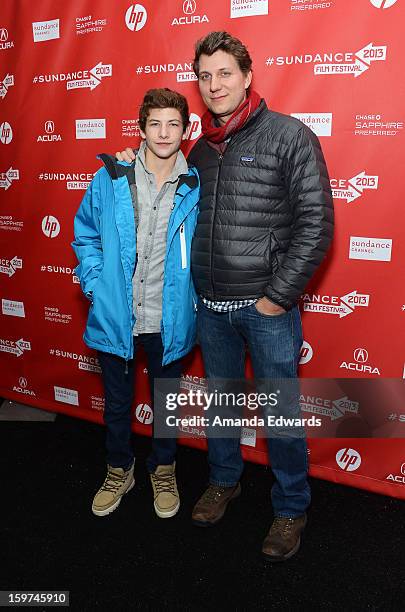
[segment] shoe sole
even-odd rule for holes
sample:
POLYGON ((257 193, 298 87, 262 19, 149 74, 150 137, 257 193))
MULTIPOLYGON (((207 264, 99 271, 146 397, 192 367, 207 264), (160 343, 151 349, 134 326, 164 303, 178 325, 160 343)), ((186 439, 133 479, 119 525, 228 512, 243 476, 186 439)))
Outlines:
POLYGON ((300 535, 297 542, 296 546, 288 553, 284 556, 280 557, 276 557, 269 555, 263 551, 262 550, 262 554, 267 561, 271 563, 277 563, 289 560, 289 559, 297 553, 300 548, 303 530, 305 529, 307 522, 307 518, 306 518, 300 535))
POLYGON ((163 519, 166 518, 170 518, 177 514, 178 511, 180 507, 180 500, 174 509, 169 511, 165 511, 159 510, 155 502, 154 503, 154 508, 156 513, 158 517, 163 519))
POLYGON ((192 520, 192 524, 199 527, 212 527, 216 525, 223 517, 230 502, 239 497, 241 493, 241 487, 237 487, 239 488, 233 493, 223 511, 222 514, 213 521, 200 521, 193 519, 192 520))
POLYGON ((120 503, 123 496, 126 494, 134 487, 135 483, 135 479, 134 478, 131 484, 130 484, 128 488, 118 499, 113 505, 108 508, 104 510, 95 510, 93 506, 92 507, 92 511, 94 515, 99 516, 105 516, 111 513, 115 510, 116 510, 120 503))
POLYGON ((262 551, 263 557, 264 555, 265 560, 271 563, 277 563, 289 560, 289 559, 297 553, 300 547, 301 543, 301 536, 300 536, 295 547, 288 553, 285 556, 281 557, 277 557, 271 556, 262 551))

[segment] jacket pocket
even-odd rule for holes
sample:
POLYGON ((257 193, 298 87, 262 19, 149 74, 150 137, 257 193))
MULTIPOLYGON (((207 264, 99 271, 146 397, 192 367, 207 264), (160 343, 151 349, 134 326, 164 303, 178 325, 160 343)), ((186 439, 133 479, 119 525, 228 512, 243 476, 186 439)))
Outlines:
POLYGON ((187 256, 186 241, 184 223, 180 226, 180 233, 179 231, 180 239, 181 261, 181 265, 182 269, 186 269, 187 267, 187 256))

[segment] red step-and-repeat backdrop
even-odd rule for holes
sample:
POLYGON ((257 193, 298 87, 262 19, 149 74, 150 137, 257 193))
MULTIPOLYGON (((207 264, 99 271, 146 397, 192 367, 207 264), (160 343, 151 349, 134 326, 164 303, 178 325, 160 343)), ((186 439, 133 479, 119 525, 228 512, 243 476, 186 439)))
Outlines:
MULTIPOLYGON (((214 30, 228 30, 246 43, 254 60, 254 86, 273 109, 298 117, 319 136, 329 168, 336 212, 335 241, 327 259, 301 299, 305 339, 299 372, 303 378, 345 378, 333 390, 302 391, 301 406, 306 415, 323 415, 325 437, 310 438, 311 474, 405 499, 405 405, 400 385, 393 390, 387 379, 403 380, 405 359, 404 216, 400 163, 404 136, 404 0, 215 0, 141 0, 140 4, 122 0, 84 0, 80 2, 3 0, 0 17, 0 277, 2 306, 0 316, 0 394, 5 398, 101 422, 104 400, 97 355, 83 344, 82 337, 88 306, 73 271, 76 263, 70 244, 73 238, 73 218, 86 188, 100 165, 95 154, 134 147, 139 143, 138 108, 147 88, 167 86, 188 96, 192 118, 184 149, 186 153, 200 135, 203 109, 191 64, 195 40, 214 30), (373 378, 374 391, 359 399, 349 382, 373 378), (368 409, 368 426, 360 414, 368 409)), ((133 429, 148 434, 152 417, 145 364, 139 363, 133 429)), ((248 460, 267 462, 265 444, 252 427, 244 429, 242 439, 244 454, 248 460)), ((184 387, 203 388, 204 374, 198 348, 188 361, 184 387)), ((187 442, 204 448, 204 430, 195 429, 196 439, 187 442)))

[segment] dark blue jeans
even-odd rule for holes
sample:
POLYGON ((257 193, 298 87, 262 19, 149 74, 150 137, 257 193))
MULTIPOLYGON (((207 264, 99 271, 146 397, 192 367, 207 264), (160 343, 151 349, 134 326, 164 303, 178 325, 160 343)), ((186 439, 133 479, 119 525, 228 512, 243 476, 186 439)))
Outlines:
MULTIPOLYGON (((131 408, 134 396, 134 373, 137 348, 142 344, 147 356, 148 375, 151 395, 152 399, 154 395, 154 378, 180 378, 182 371, 182 360, 177 360, 166 366, 162 367, 163 347, 160 333, 155 334, 143 334, 134 337, 134 358, 128 362, 117 356, 104 352, 98 351, 98 357, 102 371, 102 376, 105 393, 104 421, 107 429, 106 436, 107 460, 108 464, 114 467, 122 467, 127 468, 133 461, 134 455, 131 443, 131 408)), ((154 472, 158 465, 168 465, 174 463, 177 444, 176 439, 161 439, 153 437, 151 453, 147 460, 147 467, 149 472, 154 472)))
MULTIPOLYGON (((202 351, 207 378, 243 379, 245 370, 245 357, 246 345, 249 350, 254 373, 256 379, 296 379, 299 354, 302 341, 302 332, 300 316, 297 306, 283 314, 274 316, 263 315, 257 311, 255 304, 232 312, 219 313, 207 308, 200 299, 198 307, 198 336, 202 351)), ((304 513, 310 502, 310 489, 307 479, 308 463, 305 437, 278 437, 268 437, 268 449, 271 466, 275 479, 271 495, 275 515, 295 518, 304 513)), ((219 486, 235 486, 241 477, 243 466, 239 439, 231 438, 208 438, 208 457, 210 468, 210 482, 219 486)), ((298 402, 293 416, 299 415, 298 402)))

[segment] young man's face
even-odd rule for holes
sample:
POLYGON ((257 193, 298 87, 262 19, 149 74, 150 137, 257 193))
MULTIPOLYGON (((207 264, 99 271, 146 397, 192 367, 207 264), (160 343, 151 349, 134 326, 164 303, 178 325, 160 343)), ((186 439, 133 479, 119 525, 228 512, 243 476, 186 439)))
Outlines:
POLYGON ((176 109, 170 108, 156 109, 151 109, 146 122, 145 131, 140 131, 142 137, 145 141, 147 147, 152 154, 161 159, 168 159, 177 153, 180 148, 181 142, 183 138, 183 124, 180 112, 176 109))
POLYGON ((207 107, 217 118, 221 124, 225 124, 226 122, 246 97, 246 90, 249 86, 252 79, 252 73, 250 70, 247 75, 243 74, 236 60, 232 55, 220 50, 218 50, 210 56, 202 54, 199 59, 199 87, 201 95, 207 107))

